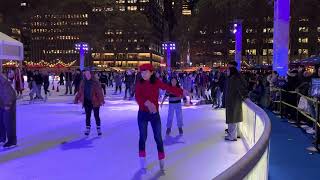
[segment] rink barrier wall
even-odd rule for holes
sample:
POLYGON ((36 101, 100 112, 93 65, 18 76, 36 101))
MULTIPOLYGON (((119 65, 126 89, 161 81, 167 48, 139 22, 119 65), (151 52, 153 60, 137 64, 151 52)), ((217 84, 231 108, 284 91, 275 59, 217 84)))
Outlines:
POLYGON ((234 164, 219 175, 213 179, 215 180, 243 180, 241 179, 250 180, 268 180, 269 158, 269 145, 271 130, 271 123, 269 118, 265 111, 251 101, 247 99, 242 105, 243 121, 244 122, 240 123, 239 130, 241 134, 242 139, 247 147, 248 151, 243 157, 234 164))

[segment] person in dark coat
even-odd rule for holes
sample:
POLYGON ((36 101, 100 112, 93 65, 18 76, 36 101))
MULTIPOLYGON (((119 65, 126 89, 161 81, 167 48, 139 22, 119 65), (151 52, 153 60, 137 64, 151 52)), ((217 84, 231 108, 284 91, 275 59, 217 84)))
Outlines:
POLYGON ((8 148, 13 147, 17 145, 16 128, 16 95, 15 91, 12 87, 11 85, 2 73, 0 73, 0 126, 0 142, 1 144, 5 143, 3 147, 8 148))
POLYGON ((74 95, 76 95, 79 90, 81 81, 82 79, 82 74, 79 68, 78 70, 77 68, 76 72, 75 77, 73 81, 73 85, 75 86, 74 95))
POLYGON ((225 138, 225 140, 232 141, 236 141, 238 136, 237 134, 238 124, 243 121, 242 120, 242 102, 246 99, 248 94, 247 91, 247 85, 246 81, 242 78, 240 74, 236 68, 238 64, 234 61, 233 61, 228 64, 228 65, 226 87, 225 92, 226 92, 225 96, 226 114, 226 122, 228 125, 228 134, 225 138))
POLYGON ((68 70, 65 74, 66 88, 65 96, 66 95, 67 95, 69 91, 70 95, 72 95, 72 86, 73 78, 73 74, 69 68, 68 70))

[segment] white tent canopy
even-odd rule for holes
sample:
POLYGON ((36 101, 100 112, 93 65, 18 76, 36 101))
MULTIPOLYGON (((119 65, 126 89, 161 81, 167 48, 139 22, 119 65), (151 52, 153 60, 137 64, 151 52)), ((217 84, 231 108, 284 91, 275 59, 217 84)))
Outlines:
POLYGON ((2 70, 2 60, 15 60, 22 61, 24 58, 23 44, 20 42, 16 40, 1 32, 0 33, 0 73, 2 70))
POLYGON ((23 48, 23 44, 20 42, 16 40, 1 32, 0 33, 0 59, 7 60, 17 60, 22 61, 24 58, 23 48))

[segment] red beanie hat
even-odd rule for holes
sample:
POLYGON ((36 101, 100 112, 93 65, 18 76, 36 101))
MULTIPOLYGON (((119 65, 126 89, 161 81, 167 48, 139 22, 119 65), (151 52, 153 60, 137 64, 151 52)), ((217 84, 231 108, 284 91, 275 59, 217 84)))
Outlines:
POLYGON ((145 70, 153 71, 154 69, 153 65, 149 63, 147 64, 143 64, 139 67, 140 71, 147 71, 145 70))

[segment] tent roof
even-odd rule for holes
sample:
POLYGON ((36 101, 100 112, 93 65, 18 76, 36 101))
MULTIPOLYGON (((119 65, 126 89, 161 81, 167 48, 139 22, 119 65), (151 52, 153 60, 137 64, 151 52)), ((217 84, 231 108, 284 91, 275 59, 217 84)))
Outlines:
POLYGON ((23 44, 20 42, 1 32, 0 33, 0 59, 11 60, 22 60, 24 59, 23 54, 24 54, 23 49, 23 44))

